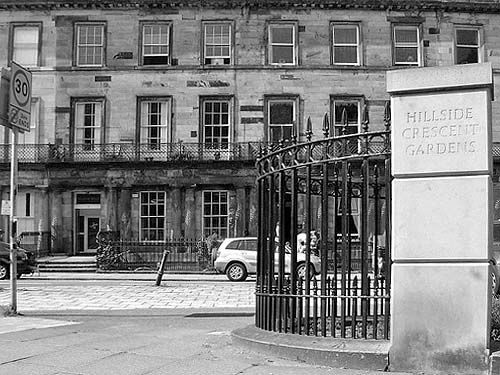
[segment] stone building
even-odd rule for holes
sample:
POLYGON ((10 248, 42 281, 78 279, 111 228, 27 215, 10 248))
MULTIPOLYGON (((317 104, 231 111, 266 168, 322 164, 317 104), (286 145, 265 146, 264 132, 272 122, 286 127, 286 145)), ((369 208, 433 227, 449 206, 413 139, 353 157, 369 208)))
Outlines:
MULTIPOLYGON (((386 70, 413 67, 492 62, 495 79, 500 71, 500 3, 493 1, 422 1, 352 0, 302 1, 138 0, 1 0, 0 13, 0 66, 8 68, 12 59, 33 72, 33 90, 31 131, 20 136, 18 232, 52 232, 55 250, 73 254, 95 251, 95 235, 99 229, 120 231, 122 237, 141 240, 163 240, 174 237, 198 238, 217 232, 220 237, 256 235, 257 221, 256 214, 255 161, 260 147, 296 135, 299 142, 306 139, 306 119, 311 117, 314 137, 322 137, 322 117, 329 114, 332 133, 361 131, 362 109, 367 106, 372 129, 381 128, 386 99, 385 78, 386 70), (347 112, 348 128, 342 129, 342 111, 347 112)), ((8 128, 1 136, 0 185, 2 200, 9 197, 8 128)), ((500 140, 500 104, 493 103, 494 140, 500 140)), ((7 230, 8 221, 4 215, 1 225, 7 230)))

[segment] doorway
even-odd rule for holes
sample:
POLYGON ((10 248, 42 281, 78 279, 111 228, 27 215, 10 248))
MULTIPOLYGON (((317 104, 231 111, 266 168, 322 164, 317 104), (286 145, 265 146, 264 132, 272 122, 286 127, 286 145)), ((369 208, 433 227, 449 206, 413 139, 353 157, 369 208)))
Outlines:
POLYGON ((96 236, 99 231, 100 227, 100 217, 98 216, 99 212, 87 212, 90 211, 95 211, 93 210, 77 210, 76 225, 77 245, 76 252, 95 252, 97 249, 97 245, 96 236))
POLYGON ((98 245, 96 237, 101 227, 101 197, 100 193, 89 192, 87 193, 76 193, 75 196, 74 217, 75 249, 75 253, 96 253, 98 245))

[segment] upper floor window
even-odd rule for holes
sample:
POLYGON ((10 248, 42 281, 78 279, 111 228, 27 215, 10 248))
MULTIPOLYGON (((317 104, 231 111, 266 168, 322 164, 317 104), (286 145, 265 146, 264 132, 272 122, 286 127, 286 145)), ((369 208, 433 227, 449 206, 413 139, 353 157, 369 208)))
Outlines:
POLYGON ((102 140, 101 139, 102 132, 101 132, 103 120, 103 110, 104 100, 88 100, 82 99, 75 102, 74 107, 74 120, 75 134, 74 143, 82 146, 83 151, 92 151, 96 145, 100 144, 102 140))
POLYGON ((228 65, 232 63, 232 25, 228 22, 207 22, 203 24, 203 36, 204 40, 203 61, 205 65, 228 65))
POLYGON ((161 145, 168 142, 170 123, 170 99, 166 98, 155 98, 147 99, 145 98, 140 100, 141 121, 140 122, 140 142, 147 145, 150 150, 160 150, 161 145))
POLYGON ((463 64, 476 63, 481 62, 480 47, 480 30, 476 28, 466 27, 455 28, 455 60, 456 64, 463 64))
POLYGON ((421 44, 420 29, 418 25, 393 25, 393 61, 394 65, 398 65, 421 66, 421 44))
POLYGON ((269 54, 268 58, 271 65, 297 65, 297 55, 296 28, 295 24, 274 23, 269 25, 269 43, 268 50, 269 54))
POLYGON ((76 24, 76 65, 80 67, 99 67, 104 66, 104 51, 105 41, 104 24, 93 23, 91 24, 76 24))
POLYGON ((170 31, 171 25, 168 23, 146 23, 142 25, 142 65, 166 65, 170 64, 170 31))
POLYGON ((203 133, 203 142, 206 144, 223 148, 227 148, 230 140, 230 124, 231 126, 230 99, 224 99, 220 100, 212 99, 207 99, 203 101, 203 125, 202 129, 203 133))
POLYGON ((41 24, 13 24, 11 30, 11 60, 25 67, 36 67, 40 65, 39 57, 40 47, 41 24))
POLYGON ((285 98, 274 97, 267 100, 267 117, 268 137, 268 141, 272 143, 278 142, 281 140, 290 140, 294 132, 294 128, 297 123, 297 98, 285 98))
POLYGON ((333 64, 346 65, 360 65, 361 58, 360 35, 359 25, 355 24, 335 23, 332 26, 332 56, 333 64))

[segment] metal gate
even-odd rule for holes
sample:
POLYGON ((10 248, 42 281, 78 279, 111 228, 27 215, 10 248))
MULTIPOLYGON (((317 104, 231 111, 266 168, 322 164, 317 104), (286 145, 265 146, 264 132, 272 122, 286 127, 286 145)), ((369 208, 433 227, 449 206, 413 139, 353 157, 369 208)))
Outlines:
POLYGON ((323 121, 323 139, 312 141, 312 121, 307 121, 307 142, 298 144, 296 135, 264 150, 257 162, 258 175, 259 223, 259 247, 257 263, 256 326, 265 330, 306 335, 375 339, 389 339, 390 288, 390 109, 386 104, 383 131, 370 131, 367 110, 363 109, 362 133, 346 134, 348 126, 346 113, 343 114, 343 127, 340 135, 332 134, 327 114, 323 121))

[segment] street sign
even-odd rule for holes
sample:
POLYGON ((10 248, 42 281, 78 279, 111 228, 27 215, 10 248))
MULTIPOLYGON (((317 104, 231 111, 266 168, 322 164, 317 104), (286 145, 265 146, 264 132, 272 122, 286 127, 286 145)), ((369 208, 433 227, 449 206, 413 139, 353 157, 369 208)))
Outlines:
POLYGON ((9 122, 12 127, 15 127, 24 132, 30 132, 31 104, 32 78, 31 72, 12 61, 10 86, 9 105, 9 122))
POLYGON ((1 210, 0 214, 10 216, 11 212, 11 204, 10 200, 2 200, 1 203, 1 210))

